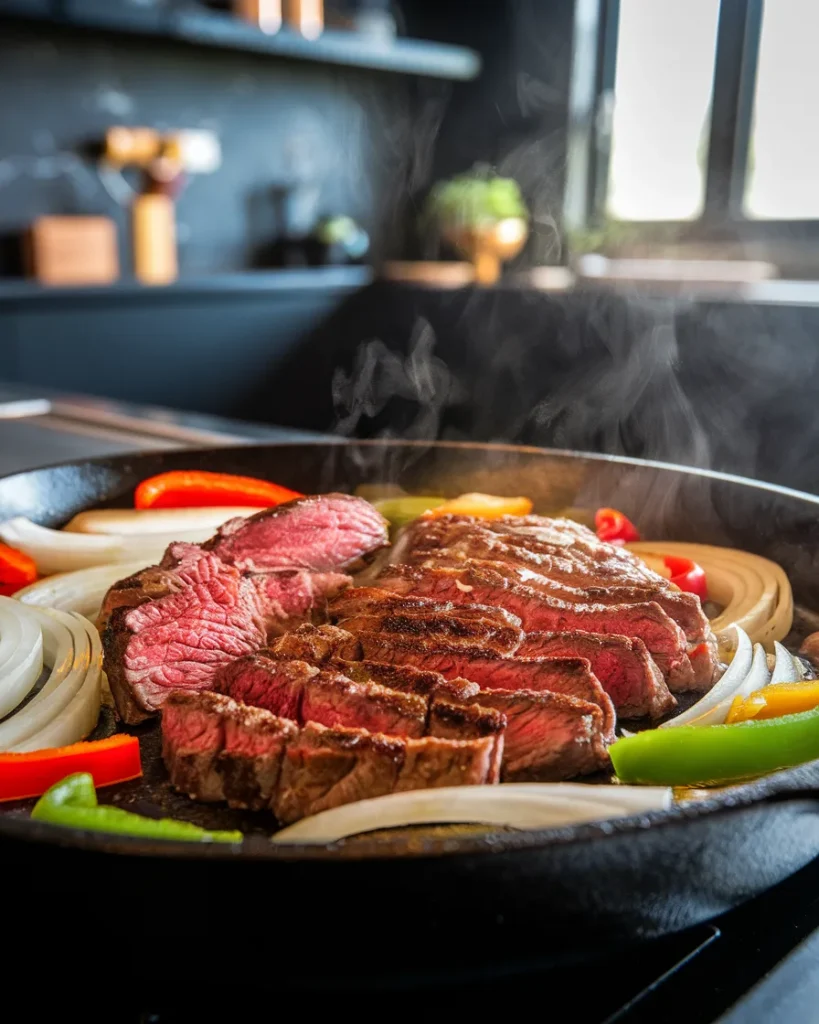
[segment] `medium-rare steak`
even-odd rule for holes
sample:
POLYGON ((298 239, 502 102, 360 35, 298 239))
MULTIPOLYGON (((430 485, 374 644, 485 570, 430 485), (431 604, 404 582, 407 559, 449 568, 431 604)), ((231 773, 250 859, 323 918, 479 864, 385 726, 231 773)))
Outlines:
POLYGON ((269 654, 276 657, 302 660, 314 665, 323 665, 337 658, 345 658, 348 652, 352 659, 356 659, 358 648, 354 639, 348 631, 329 624, 317 626, 307 624, 272 641, 269 647, 269 654))
POLYGON ((491 781, 491 765, 494 740, 490 738, 461 741, 430 738, 405 740, 351 729, 329 729, 310 723, 301 730, 297 739, 289 744, 286 752, 278 791, 272 807, 276 816, 283 825, 343 804, 401 791, 461 785, 479 785, 491 781))
POLYGON ((690 687, 693 681, 692 666, 687 654, 684 633, 655 602, 608 606, 564 602, 540 593, 522 584, 517 584, 490 570, 462 569, 426 569, 394 564, 383 571, 376 585, 399 594, 414 594, 463 605, 492 604, 505 608, 519 617, 526 632, 540 631, 557 632, 577 629, 635 637, 643 641, 672 689, 690 687))
POLYGON ((276 717, 261 709, 244 706, 225 696, 209 692, 173 691, 165 702, 162 718, 163 758, 174 786, 194 799, 206 802, 227 800, 231 806, 258 809, 268 806, 277 788, 285 744, 298 735, 297 727, 291 722, 276 717))
POLYGON ((260 652, 234 661, 219 672, 214 683, 214 688, 238 701, 264 708, 274 714, 291 719, 297 723, 316 722, 329 727, 340 726, 362 728, 391 735, 419 737, 425 734, 428 704, 422 697, 395 691, 370 681, 355 682, 338 671, 316 668, 301 661, 287 661, 268 657, 260 652))
POLYGON ((339 620, 339 626, 354 634, 360 632, 375 632, 423 637, 440 637, 450 644, 478 645, 499 654, 510 654, 520 646, 524 634, 518 626, 498 626, 489 618, 460 616, 457 611, 438 611, 424 610, 419 612, 407 611, 354 616, 339 620))
POLYGON ((465 679, 446 679, 440 673, 422 670, 412 665, 394 664, 364 659, 356 662, 339 659, 332 663, 352 678, 370 679, 390 688, 427 697, 438 695, 458 703, 467 703, 479 694, 479 686, 465 679))
POLYGON ((558 693, 517 690, 500 690, 482 691, 480 699, 482 705, 503 712, 507 722, 504 738, 502 781, 557 781, 602 770, 610 766, 605 742, 602 738, 603 726, 601 709, 597 705, 558 693))
POLYGON ((502 608, 481 605, 463 606, 416 596, 402 596, 374 586, 370 587, 352 587, 328 601, 328 615, 334 622, 360 615, 409 613, 418 614, 428 611, 440 612, 445 611, 457 613, 460 620, 466 623, 490 621, 498 629, 509 627, 520 629, 521 623, 519 618, 502 608))
POLYGON ((658 669, 641 640, 610 634, 598 634, 577 630, 568 632, 532 633, 526 635, 517 653, 521 657, 549 658, 560 657, 579 657, 588 659, 593 672, 611 698, 620 717, 661 717, 675 707, 677 702, 669 691, 658 669))
POLYGON ((342 494, 326 494, 302 498, 258 513, 247 518, 239 517, 224 524, 213 538, 203 546, 225 562, 247 572, 261 572, 284 569, 302 569, 319 572, 352 568, 363 559, 388 543, 387 523, 370 503, 360 498, 342 494))
POLYGON ((208 689, 219 667, 262 646, 266 641, 260 597, 256 588, 234 568, 226 565, 212 555, 182 565, 176 570, 180 583, 178 591, 134 607, 119 607, 112 613, 104 633, 105 667, 119 714, 129 724, 138 723, 160 708, 172 688, 208 689))
POLYGON ((282 824, 349 802, 397 791, 458 785, 477 785, 498 782, 491 768, 496 739, 488 737, 460 741, 436 738, 404 739, 369 733, 362 729, 326 728, 316 723, 300 728, 259 708, 248 708, 226 696, 207 692, 174 692, 166 701, 162 714, 163 758, 173 785, 193 799, 209 801, 229 799, 233 807, 270 807, 282 824))
POLYGON ((379 634, 362 633, 357 636, 364 657, 373 660, 407 664, 436 672, 450 679, 465 678, 479 685, 482 691, 492 689, 547 691, 566 694, 597 705, 601 709, 603 735, 608 743, 614 740, 615 711, 612 702, 593 673, 588 660, 563 658, 550 660, 498 656, 481 648, 449 647, 435 639, 421 640, 415 638, 385 637, 379 634))

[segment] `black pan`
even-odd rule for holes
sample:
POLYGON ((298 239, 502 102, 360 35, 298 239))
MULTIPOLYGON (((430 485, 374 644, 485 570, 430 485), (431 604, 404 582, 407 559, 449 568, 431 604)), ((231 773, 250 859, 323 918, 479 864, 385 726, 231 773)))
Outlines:
MULTIPOLYGON (((115 954, 118 965, 139 963, 152 943, 150 977, 178 977, 217 965, 220 977, 231 970, 284 987, 406 975, 418 978, 523 964, 540 956, 578 952, 679 930, 727 910, 790 875, 819 854, 819 761, 696 804, 635 819, 532 833, 437 829, 362 838, 338 848, 274 848, 264 837, 270 821, 253 815, 240 821, 250 834, 241 850, 109 837, 31 823, 22 804, 0 813, 0 863, 25 894, 34 923, 65 921, 97 929, 96 955, 115 954)), ((736 546, 769 557, 787 569, 799 607, 819 610, 819 498, 737 478, 630 460, 507 446, 341 442, 175 452, 86 461, 33 471, 0 480, 0 519, 20 515, 58 527, 81 509, 131 505, 134 486, 147 476, 172 468, 203 468, 263 476, 305 492, 352 489, 365 482, 395 481, 411 492, 451 495, 471 491, 530 495, 543 513, 570 507, 616 506, 640 523, 644 536, 736 546)), ((232 812, 200 807, 170 793, 157 753, 155 722, 140 728, 147 776, 106 796, 122 805, 231 827, 232 812)))

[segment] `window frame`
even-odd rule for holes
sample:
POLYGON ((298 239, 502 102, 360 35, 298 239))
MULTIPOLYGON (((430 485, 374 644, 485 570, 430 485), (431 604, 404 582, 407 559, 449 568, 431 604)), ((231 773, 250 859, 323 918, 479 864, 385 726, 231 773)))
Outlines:
POLYGON ((703 211, 697 219, 682 221, 626 221, 613 219, 605 213, 612 136, 610 111, 614 93, 619 25, 620 0, 578 0, 576 9, 571 97, 587 96, 586 102, 571 102, 569 114, 569 172, 565 220, 569 229, 596 230, 612 224, 627 229, 628 235, 641 243, 748 243, 784 240, 795 243, 819 240, 819 219, 789 220, 757 219, 746 216, 743 206, 765 0, 721 0, 717 29, 711 114, 705 175, 703 211), (595 56, 593 67, 587 56, 593 49, 595 56))

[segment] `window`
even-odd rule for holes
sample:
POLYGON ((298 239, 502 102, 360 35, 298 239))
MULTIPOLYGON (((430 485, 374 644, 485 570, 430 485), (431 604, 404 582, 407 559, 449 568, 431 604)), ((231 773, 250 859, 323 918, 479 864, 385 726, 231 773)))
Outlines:
POLYGON ((809 236, 819 235, 819 133, 813 123, 819 104, 819 64, 815 52, 819 29, 819 0, 597 0, 596 65, 586 75, 594 74, 593 100, 582 132, 573 123, 570 160, 581 138, 587 154, 577 165, 585 182, 572 207, 572 222, 590 226, 620 221, 649 234, 659 225, 676 230, 678 238, 741 239, 774 236, 792 237, 795 223, 809 236))

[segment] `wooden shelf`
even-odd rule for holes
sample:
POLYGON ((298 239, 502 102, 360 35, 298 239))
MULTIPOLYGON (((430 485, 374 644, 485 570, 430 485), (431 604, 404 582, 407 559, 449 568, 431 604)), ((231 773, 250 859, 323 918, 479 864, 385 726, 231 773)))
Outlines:
POLYGON ((272 57, 456 80, 470 80, 480 72, 480 58, 474 51, 450 45, 404 38, 382 41, 354 33, 328 30, 315 40, 309 40, 286 28, 274 34, 267 34, 237 18, 195 7, 155 8, 110 0, 0 0, 0 15, 85 29, 173 40, 180 43, 218 49, 252 52, 272 57))
POLYGON ((0 279, 0 304, 15 303, 34 304, 66 301, 95 302, 131 300, 144 301, 173 300, 193 295, 205 297, 212 295, 243 295, 276 292, 286 295, 296 292, 319 290, 326 293, 353 291, 366 286, 374 279, 371 268, 363 266, 332 266, 328 267, 243 272, 183 277, 168 286, 147 286, 128 278, 107 286, 65 287, 48 287, 27 279, 0 279))

